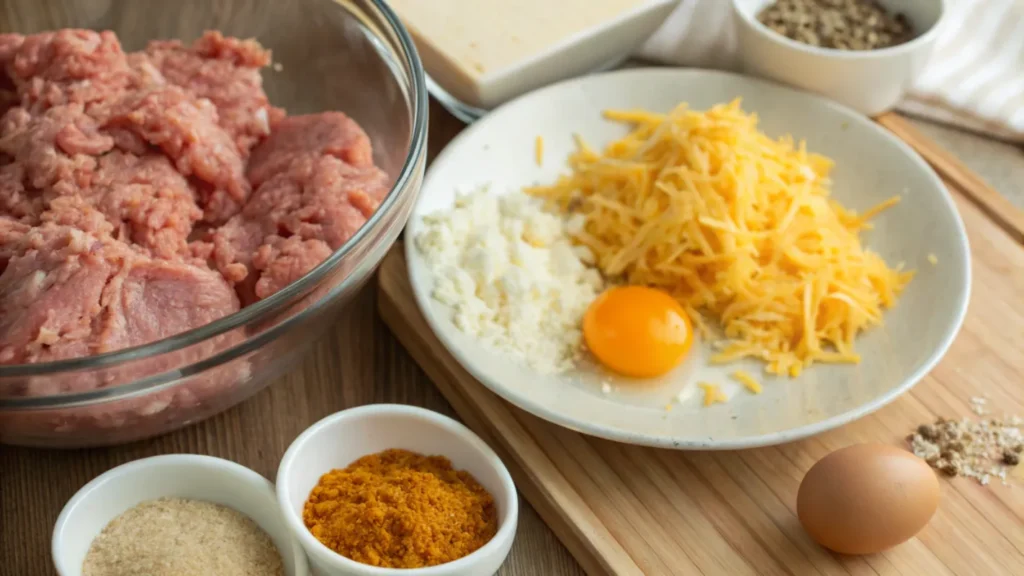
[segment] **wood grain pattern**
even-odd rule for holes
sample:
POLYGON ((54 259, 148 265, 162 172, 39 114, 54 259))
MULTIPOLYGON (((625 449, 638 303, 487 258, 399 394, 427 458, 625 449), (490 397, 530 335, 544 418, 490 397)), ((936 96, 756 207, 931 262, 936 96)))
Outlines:
MULTIPOLYGON (((768 448, 728 452, 682 452, 631 446, 589 437, 543 421, 504 402, 469 375, 433 335, 415 304, 400 247, 391 252, 379 274, 381 315, 466 422, 498 448, 522 492, 589 574, 728 574, 979 575, 1024 574, 1024 485, 983 487, 968 479, 943 480, 941 506, 927 528, 913 540, 882 554, 862 557, 837 556, 817 546, 803 531, 795 515, 796 492, 803 474, 815 461, 835 449, 856 442, 875 441, 901 445, 908 432, 940 415, 950 417, 970 415, 969 398, 983 395, 996 410, 1024 414, 1024 293, 1024 248, 991 221, 959 186, 947 179, 968 231, 973 255, 974 287, 966 324, 943 362, 909 393, 887 407, 850 425, 798 442, 768 448)), ((1023 483, 1020 469, 1010 482, 1023 483)))

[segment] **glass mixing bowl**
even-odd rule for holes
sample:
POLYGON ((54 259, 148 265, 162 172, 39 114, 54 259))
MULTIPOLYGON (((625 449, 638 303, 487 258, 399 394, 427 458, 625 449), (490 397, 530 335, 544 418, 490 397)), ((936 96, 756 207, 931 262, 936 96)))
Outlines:
POLYGON ((275 295, 208 325, 151 344, 95 356, 57 362, 0 367, 0 443, 50 447, 80 447, 122 443, 160 434, 221 412, 256 393, 286 371, 331 320, 337 310, 367 281, 403 229, 421 185, 426 157, 428 100, 421 64, 409 35, 385 3, 377 0, 185 0, 81 0, 46 4, 31 0, 4 0, 0 9, 0 32, 30 33, 66 27, 116 31, 126 51, 142 49, 149 40, 177 38, 189 42, 211 28, 236 37, 254 37, 273 52, 276 68, 264 70, 265 89, 272 103, 296 114, 339 109, 356 119, 371 137, 376 163, 392 177, 393 188, 371 219, 344 245, 319 266, 275 295), (24 397, 25 389, 66 388, 60 382, 88 380, 104 383, 98 388, 83 392, 24 397))

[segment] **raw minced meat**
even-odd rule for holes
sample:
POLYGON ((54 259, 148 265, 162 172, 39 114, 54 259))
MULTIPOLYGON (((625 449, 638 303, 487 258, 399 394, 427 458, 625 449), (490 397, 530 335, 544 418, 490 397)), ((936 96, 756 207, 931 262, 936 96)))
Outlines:
POLYGON ((14 219, 0 215, 0 276, 6 268, 8 261, 13 254, 16 245, 20 240, 31 228, 27 225, 14 219))
MULTIPOLYGON (((280 290, 319 264, 353 235, 376 210, 389 188, 389 177, 374 166, 370 139, 354 120, 339 112, 285 118, 284 111, 269 104, 259 70, 270 62, 270 53, 253 40, 230 39, 211 31, 190 45, 175 41, 154 41, 141 52, 125 53, 113 32, 61 30, 34 35, 0 34, 0 364, 43 362, 97 354, 153 342, 206 324, 280 290)), ((175 369, 237 342, 243 334, 232 333, 172 355, 112 368, 93 378, 31 379, 0 395, 43 395, 111 385, 157 371, 175 369)), ((235 380, 238 370, 196 383, 191 395, 235 380)), ((173 402, 169 396, 161 406, 145 405, 147 413, 173 402)), ((193 401, 175 396, 183 407, 193 401)))
POLYGON ((243 40, 223 37, 219 32, 211 32, 196 41, 190 48, 177 41, 161 41, 151 42, 144 53, 147 60, 166 82, 183 88, 201 98, 209 99, 219 111, 219 124, 231 136, 242 153, 247 153, 270 132, 271 121, 284 115, 282 111, 271 106, 262 88, 262 79, 259 70, 270 63, 270 53, 253 40, 243 40))
POLYGON ((6 154, 23 169, 23 184, 28 188, 40 191, 51 191, 56 194, 73 194, 82 189, 88 187, 97 163, 97 156, 112 149, 114 145, 113 140, 109 135, 100 132, 94 121, 85 114, 81 105, 69 105, 50 108, 41 114, 32 115, 25 108, 17 107, 8 111, 0 125, 0 154, 6 154))
POLYGON ((94 181, 89 192, 92 203, 115 225, 115 236, 147 249, 155 256, 170 258, 189 255, 188 237, 203 214, 197 202, 195 192, 186 179, 165 156, 154 154, 142 156, 118 152, 112 152, 100 158, 94 181))
POLYGON ((180 261, 154 259, 109 236, 110 224, 91 233, 62 222, 46 222, 21 236, 0 279, 0 363, 21 363, 57 360, 107 352, 158 340, 210 322, 240 309, 237 296, 221 275, 212 270, 180 261))
POLYGON ((369 137, 354 120, 339 112, 328 112, 314 115, 295 116, 284 119, 274 124, 274 136, 253 151, 247 172, 250 181, 255 188, 274 175, 285 171, 298 160, 323 156, 333 156, 352 166, 369 168, 373 166, 372 151, 369 137))
POLYGON ((265 298, 282 289, 314 268, 333 253, 333 249, 321 239, 304 239, 298 236, 284 237, 272 236, 256 250, 252 258, 252 266, 259 274, 254 287, 254 294, 257 299, 265 298))
POLYGON ((10 219, 29 223, 37 221, 44 208, 43 200, 40 195, 26 188, 24 184, 25 166, 18 164, 12 163, 7 165, 0 165, 0 215, 10 219))
POLYGON ((7 76, 16 88, 22 105, 35 112, 62 105, 78 104, 91 109, 93 105, 108 103, 125 90, 131 80, 131 70, 121 46, 114 33, 85 30, 66 29, 58 31, 26 36, 11 34, 0 35, 0 64, 5 64, 7 76))
MULTIPOLYGON (((212 234, 213 259, 228 279, 242 283, 239 292, 244 302, 265 298, 309 271, 345 242, 367 221, 388 191, 388 176, 376 167, 357 167, 329 155, 317 156, 299 156, 289 167, 266 180, 257 188, 241 213, 212 234)), ((274 133, 262 146, 276 146, 274 133)))
MULTIPOLYGON (((145 90, 131 94, 115 105, 105 125, 109 128, 121 129, 137 136, 150 145, 158 147, 173 160, 178 171, 185 176, 192 176, 200 181, 199 189, 204 201, 205 219, 212 222, 221 222, 235 213, 248 197, 250 186, 244 175, 244 160, 233 140, 219 125, 217 108, 208 100, 194 97, 179 87, 170 86, 145 90)), ((136 151, 144 149, 143 144, 128 147, 136 151)), ((121 133, 122 141, 127 138, 121 133)))

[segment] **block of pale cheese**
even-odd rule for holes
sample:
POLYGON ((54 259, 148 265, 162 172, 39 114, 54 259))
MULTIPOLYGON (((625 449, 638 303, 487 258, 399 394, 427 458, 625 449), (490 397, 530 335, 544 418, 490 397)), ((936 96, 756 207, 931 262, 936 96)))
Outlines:
POLYGON ((390 0, 391 4, 413 36, 427 72, 435 83, 463 104, 482 109, 490 109, 519 95, 547 84, 593 71, 625 57, 655 31, 669 14, 678 0, 390 0))

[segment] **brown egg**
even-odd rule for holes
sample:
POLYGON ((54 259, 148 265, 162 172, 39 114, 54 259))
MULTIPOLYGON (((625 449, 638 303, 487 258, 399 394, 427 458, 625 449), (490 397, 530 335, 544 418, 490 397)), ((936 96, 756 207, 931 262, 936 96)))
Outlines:
POLYGON ((908 540, 925 527, 936 510, 940 492, 936 475, 926 462, 901 448, 882 444, 857 444, 836 451, 819 460, 806 474, 800 486, 797 499, 798 518, 809 535, 824 547, 843 554, 871 554, 885 550, 908 540))

